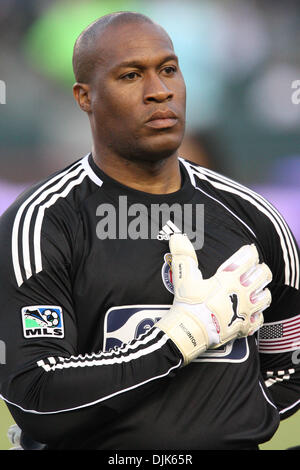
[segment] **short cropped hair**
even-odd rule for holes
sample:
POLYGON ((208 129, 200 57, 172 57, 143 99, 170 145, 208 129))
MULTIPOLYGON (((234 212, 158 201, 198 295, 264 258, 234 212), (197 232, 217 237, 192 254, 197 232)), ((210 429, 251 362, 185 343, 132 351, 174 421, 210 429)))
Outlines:
MULTIPOLYGON (((86 28, 82 32, 77 39, 74 46, 72 63, 73 65, 73 69, 76 81, 82 83, 90 83, 92 76, 95 66, 95 44, 96 40, 100 34, 107 26, 114 25, 119 25, 131 22, 144 22, 152 24, 156 24, 148 17, 140 13, 127 11, 122 11, 109 14, 99 18, 92 23, 86 28)), ((98 63, 101 59, 101 57, 96 59, 98 63)))

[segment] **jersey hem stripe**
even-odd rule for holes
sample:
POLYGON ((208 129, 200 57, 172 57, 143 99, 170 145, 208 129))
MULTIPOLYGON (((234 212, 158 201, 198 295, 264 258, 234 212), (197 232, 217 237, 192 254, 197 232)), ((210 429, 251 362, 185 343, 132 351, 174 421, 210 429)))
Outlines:
POLYGON ((294 403, 286 408, 285 408, 278 412, 281 414, 283 414, 289 411, 295 407, 296 406, 300 404, 300 399, 298 400, 294 403))

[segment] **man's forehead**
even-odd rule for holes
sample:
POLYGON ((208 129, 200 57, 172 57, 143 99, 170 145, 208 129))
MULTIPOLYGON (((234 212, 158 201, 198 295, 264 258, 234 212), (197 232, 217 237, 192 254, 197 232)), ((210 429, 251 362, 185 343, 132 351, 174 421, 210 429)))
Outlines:
POLYGON ((123 64, 137 61, 155 57, 159 60, 165 56, 169 56, 173 55, 176 59, 172 42, 165 30, 158 25, 144 22, 144 23, 139 22, 133 23, 131 22, 126 24, 107 26, 97 39, 95 46, 95 53, 100 58, 103 65, 117 66, 119 64, 123 64))

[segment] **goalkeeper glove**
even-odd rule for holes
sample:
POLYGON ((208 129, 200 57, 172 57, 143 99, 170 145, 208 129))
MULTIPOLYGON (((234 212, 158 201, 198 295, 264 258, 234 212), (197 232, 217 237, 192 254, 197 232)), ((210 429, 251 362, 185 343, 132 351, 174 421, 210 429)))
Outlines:
POLYGON ((183 356, 186 365, 208 349, 214 349, 234 339, 250 335, 257 331, 263 323, 263 311, 271 304, 271 292, 264 287, 272 281, 272 274, 267 265, 263 263, 259 264, 258 252, 254 244, 243 246, 218 268, 214 276, 204 281, 198 266, 198 260, 192 244, 184 234, 173 234, 170 240, 170 249, 172 256, 172 270, 175 295, 173 304, 168 313, 154 325, 166 333, 178 347, 183 356))

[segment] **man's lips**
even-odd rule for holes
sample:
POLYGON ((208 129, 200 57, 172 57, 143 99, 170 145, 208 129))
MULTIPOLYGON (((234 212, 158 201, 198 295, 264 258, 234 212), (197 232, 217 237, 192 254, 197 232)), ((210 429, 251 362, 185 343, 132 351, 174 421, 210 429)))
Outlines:
POLYGON ((165 110, 167 111, 157 111, 153 113, 146 123, 147 126, 150 127, 157 129, 170 128, 176 125, 178 121, 178 119, 177 115, 173 112, 169 110, 165 110))

